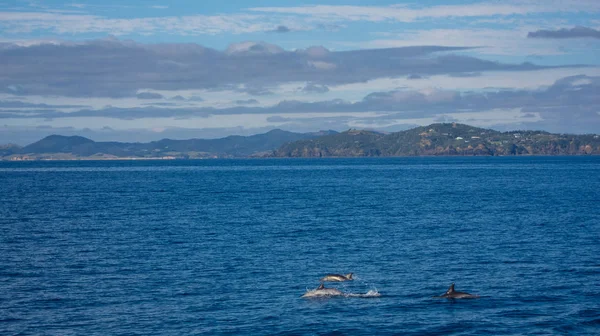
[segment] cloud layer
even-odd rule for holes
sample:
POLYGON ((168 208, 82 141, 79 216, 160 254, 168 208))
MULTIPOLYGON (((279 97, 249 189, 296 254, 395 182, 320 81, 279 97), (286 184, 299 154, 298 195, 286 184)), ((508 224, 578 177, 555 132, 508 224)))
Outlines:
POLYGON ((480 17, 526 15, 538 13, 591 11, 600 10, 598 2, 590 0, 573 0, 568 2, 548 0, 549 1, 509 1, 486 3, 473 3, 453 5, 422 6, 406 5, 376 6, 330 5, 321 5, 278 7, 258 7, 250 8, 250 11, 261 13, 270 13, 302 15, 331 20, 360 21, 370 21, 374 22, 391 21, 410 22, 421 19, 431 19, 465 17, 480 17))
POLYGON ((386 0, 369 5, 336 5, 332 2, 304 4, 298 0, 261 7, 257 2, 248 2, 245 8, 225 3, 162 6, 144 3, 112 4, 91 0, 83 4, 24 2, 18 6, 0 3, 0 135, 33 134, 56 131, 72 134, 84 130, 105 138, 137 134, 145 139, 189 133, 227 135, 260 132, 277 127, 293 131, 314 131, 320 129, 374 128, 380 130, 397 130, 438 121, 458 121, 484 127, 533 128, 564 132, 593 132, 599 128, 598 79, 600 75, 600 61, 593 56, 598 52, 600 2, 593 0, 523 0, 398 4, 386 0))
MULTIPOLYGON (((9 34, 23 34, 39 32, 63 35, 88 34, 139 35, 166 34, 187 36, 212 35, 227 33, 239 34, 263 32, 279 32, 321 30, 328 27, 339 27, 347 22, 413 22, 421 20, 458 19, 462 18, 521 17, 546 13, 574 13, 583 11, 600 12, 600 6, 596 0, 572 0, 568 1, 550 0, 516 0, 499 2, 479 2, 462 4, 426 6, 422 5, 358 6, 348 5, 328 5, 261 7, 240 8, 237 12, 226 14, 194 14, 184 10, 181 15, 157 16, 139 15, 139 9, 132 6, 108 6, 75 4, 68 8, 52 8, 30 4, 29 10, 0 9, 0 29, 9 34), (117 17, 106 17, 104 11, 98 11, 103 7, 112 7, 128 14, 117 17)), ((150 6, 156 9, 166 9, 166 6, 150 6)))
POLYGON ((581 38, 591 38, 600 39, 600 30, 593 29, 591 28, 578 26, 570 29, 565 28, 557 30, 539 30, 532 32, 528 32, 528 38, 537 38, 558 39, 581 38))
MULTIPOLYGON (((0 118, 41 118, 45 119, 68 118, 88 118, 97 117, 127 120, 157 118, 206 118, 217 115, 225 116, 230 115, 296 115, 290 118, 272 117, 269 121, 282 123, 297 122, 303 119, 300 115, 323 115, 322 123, 332 114, 345 115, 345 122, 353 121, 368 125, 388 124, 408 119, 427 119, 436 120, 452 118, 489 111, 521 111, 523 115, 539 117, 547 123, 544 127, 556 130, 559 125, 577 125, 578 130, 585 132, 592 132, 600 130, 600 77, 578 75, 560 79, 548 88, 537 90, 501 90, 489 92, 465 92, 450 90, 423 90, 417 91, 408 89, 383 92, 373 92, 357 102, 352 103, 340 99, 314 102, 284 101, 272 106, 264 107, 241 106, 217 109, 212 107, 194 108, 147 107, 139 108, 119 108, 111 107, 97 110, 83 109, 75 112, 65 113, 49 110, 38 110, 18 116, 9 112, 0 113, 0 118)), ((239 102, 247 105, 253 102, 239 102)))
POLYGON ((106 39, 82 43, 58 44, 44 44, 25 47, 7 44, 0 48, 0 64, 4 65, 0 71, 0 91, 17 95, 52 95, 78 97, 132 97, 137 95, 140 99, 161 98, 148 93, 137 93, 141 90, 232 89, 245 91, 254 95, 270 94, 268 88, 290 82, 308 82, 313 83, 305 89, 312 92, 327 91, 325 86, 362 82, 383 77, 447 74, 459 75, 484 71, 522 71, 545 68, 528 63, 518 64, 505 64, 447 52, 470 50, 469 48, 432 46, 347 51, 335 52, 319 47, 289 51, 268 43, 246 42, 232 45, 223 52, 193 44, 141 44, 113 39, 106 39))

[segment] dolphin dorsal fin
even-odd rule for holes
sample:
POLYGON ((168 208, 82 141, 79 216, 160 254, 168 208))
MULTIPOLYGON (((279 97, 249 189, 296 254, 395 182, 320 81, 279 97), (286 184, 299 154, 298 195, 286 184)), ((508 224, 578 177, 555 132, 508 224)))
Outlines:
POLYGON ((446 294, 450 294, 454 292, 455 291, 454 288, 455 284, 453 283, 452 283, 446 293, 446 294))
POLYGON ((349 273, 344 276, 349 280, 352 280, 353 273, 349 273))
POLYGON ((321 290, 324 289, 324 285, 322 282, 319 287, 318 286, 317 290, 321 290))

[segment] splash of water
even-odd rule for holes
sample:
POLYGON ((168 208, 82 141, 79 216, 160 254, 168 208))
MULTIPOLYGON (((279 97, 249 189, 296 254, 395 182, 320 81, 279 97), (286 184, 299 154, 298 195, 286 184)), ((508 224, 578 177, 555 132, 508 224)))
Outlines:
POLYGON ((369 290, 367 293, 363 294, 359 294, 349 293, 344 295, 344 296, 349 297, 359 297, 366 298, 375 297, 379 297, 382 295, 376 290, 369 290))

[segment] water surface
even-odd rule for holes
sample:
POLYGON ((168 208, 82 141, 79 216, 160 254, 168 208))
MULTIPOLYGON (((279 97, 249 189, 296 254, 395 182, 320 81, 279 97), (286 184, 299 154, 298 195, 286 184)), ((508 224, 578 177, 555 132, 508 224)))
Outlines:
POLYGON ((600 157, 476 157, 472 158, 301 159, 174 161, 0 162, 0 335, 68 334, 336 334, 595 334, 600 327, 600 157), (355 273, 356 281, 329 285, 350 294, 381 293, 377 298, 345 297, 312 300, 299 297, 319 285, 318 278, 330 273, 355 273), (431 298, 442 293, 455 281, 456 289, 482 295, 480 299, 451 301, 431 298))

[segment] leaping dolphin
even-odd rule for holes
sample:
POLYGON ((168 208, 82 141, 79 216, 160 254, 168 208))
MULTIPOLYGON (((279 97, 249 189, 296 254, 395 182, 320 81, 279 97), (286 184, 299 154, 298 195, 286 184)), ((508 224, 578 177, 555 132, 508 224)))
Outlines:
POLYGON ((333 288, 325 288, 323 284, 321 284, 317 289, 311 290, 306 292, 302 297, 306 298, 317 297, 322 297, 339 296, 344 295, 340 290, 333 288))
POLYGON ((481 296, 463 292, 455 291, 454 287, 455 285, 456 284, 452 283, 446 293, 440 296, 435 296, 438 298, 458 299, 469 298, 478 298, 481 296))
POLYGON ((331 282, 336 282, 349 281, 353 280, 353 273, 349 273, 345 275, 335 274, 328 274, 319 280, 322 282, 328 281, 331 282))

